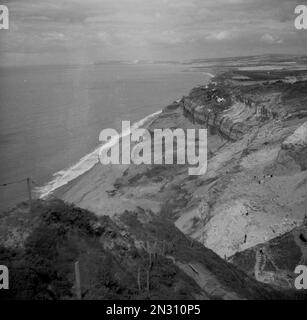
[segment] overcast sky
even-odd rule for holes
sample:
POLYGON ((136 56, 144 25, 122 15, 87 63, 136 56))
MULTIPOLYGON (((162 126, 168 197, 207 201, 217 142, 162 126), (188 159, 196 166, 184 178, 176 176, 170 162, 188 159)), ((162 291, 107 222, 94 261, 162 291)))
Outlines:
POLYGON ((294 8, 299 4, 307 4, 306 0, 297 1, 293 0, 14 0, 8 1, 3 0, 0 4, 7 4, 10 11, 10 30, 0 30, 0 65, 17 64, 82 63, 106 60, 134 60, 138 59, 157 60, 186 60, 191 59, 269 53, 287 53, 302 54, 307 53, 307 30, 295 30, 294 25, 294 8))

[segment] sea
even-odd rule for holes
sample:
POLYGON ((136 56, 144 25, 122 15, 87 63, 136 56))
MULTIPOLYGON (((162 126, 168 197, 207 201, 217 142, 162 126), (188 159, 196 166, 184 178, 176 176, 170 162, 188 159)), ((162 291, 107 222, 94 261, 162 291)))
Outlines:
POLYGON ((156 114, 165 106, 187 94, 193 87, 206 83, 210 75, 181 64, 133 64, 115 63, 113 64, 79 65, 59 65, 0 67, 0 211, 5 211, 28 198, 27 177, 31 180, 32 197, 45 197, 52 193, 55 189, 76 178, 92 168, 98 160, 97 153, 99 146, 99 133, 106 128, 113 128, 120 132, 122 120, 128 120, 137 128, 156 114))

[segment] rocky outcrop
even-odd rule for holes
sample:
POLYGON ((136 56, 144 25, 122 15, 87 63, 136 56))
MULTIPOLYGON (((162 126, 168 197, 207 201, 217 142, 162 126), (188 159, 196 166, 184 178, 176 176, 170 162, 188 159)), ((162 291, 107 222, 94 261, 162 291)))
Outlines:
POLYGON ((282 155, 291 157, 298 164, 302 170, 306 170, 307 168, 307 122, 305 122, 295 130, 293 134, 288 137, 281 145, 282 149, 282 155))
POLYGON ((306 97, 300 90, 306 89, 307 83, 292 83, 274 82, 264 85, 251 81, 253 75, 249 74, 249 79, 246 85, 242 79, 239 85, 231 82, 231 75, 219 77, 210 85, 193 89, 188 97, 182 98, 181 103, 185 115, 191 120, 210 129, 209 146, 217 133, 227 141, 209 160, 207 174, 202 179, 208 182, 197 192, 197 196, 203 199, 195 210, 181 210, 181 216, 175 223, 181 230, 200 241, 223 257, 267 241, 288 232, 301 223, 307 206, 306 123, 304 119, 306 97), (198 226, 188 221, 199 216, 198 226), (205 202, 206 214, 201 214, 205 202), (200 216, 207 217, 205 222, 200 216), (209 183, 213 178, 215 183, 209 183))
MULTIPOLYGON (((263 106, 257 106, 256 102, 252 101, 251 99, 236 95, 231 96, 227 89, 227 87, 216 89, 217 83, 214 85, 193 89, 188 97, 184 97, 181 101, 181 105, 185 112, 185 115, 189 117, 191 120, 203 125, 212 130, 218 131, 223 136, 227 139, 232 141, 236 141, 240 139, 253 127, 259 122, 262 122, 270 118, 270 112, 263 106), (194 94, 196 90, 198 94, 194 94)), ((223 83, 218 85, 221 86, 226 85, 223 83)))

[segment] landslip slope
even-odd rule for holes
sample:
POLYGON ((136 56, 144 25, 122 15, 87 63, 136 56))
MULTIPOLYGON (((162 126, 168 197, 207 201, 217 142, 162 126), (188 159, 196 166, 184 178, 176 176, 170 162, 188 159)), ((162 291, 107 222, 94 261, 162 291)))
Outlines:
POLYGON ((158 128, 208 128, 208 169, 204 176, 188 176, 188 165, 128 165, 104 167, 101 163, 88 173, 58 193, 64 200, 75 203, 98 214, 107 214, 115 219, 123 214, 126 210, 133 211, 140 209, 152 216, 167 219, 188 237, 197 240, 206 247, 211 249, 225 260, 237 253, 266 242, 301 226, 307 209, 307 112, 307 91, 306 70, 280 70, 260 71, 232 68, 226 72, 219 73, 209 84, 195 88, 187 96, 165 108, 162 113, 147 127, 151 133, 158 128))

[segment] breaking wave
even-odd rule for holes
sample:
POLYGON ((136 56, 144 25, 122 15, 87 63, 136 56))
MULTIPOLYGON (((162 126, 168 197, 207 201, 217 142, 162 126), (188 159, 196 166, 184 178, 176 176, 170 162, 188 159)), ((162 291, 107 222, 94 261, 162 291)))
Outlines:
POLYGON ((71 166, 67 169, 56 172, 53 176, 54 178, 45 185, 41 187, 36 188, 35 191, 39 194, 39 198, 43 199, 47 197, 51 194, 57 189, 65 185, 90 170, 93 166, 99 162, 99 153, 102 148, 109 148, 119 142, 121 138, 130 134, 135 130, 143 126, 153 120, 156 116, 162 112, 162 110, 161 110, 149 115, 135 123, 131 127, 131 129, 121 133, 119 137, 115 137, 105 144, 99 146, 95 150, 83 157, 75 164, 71 166))

